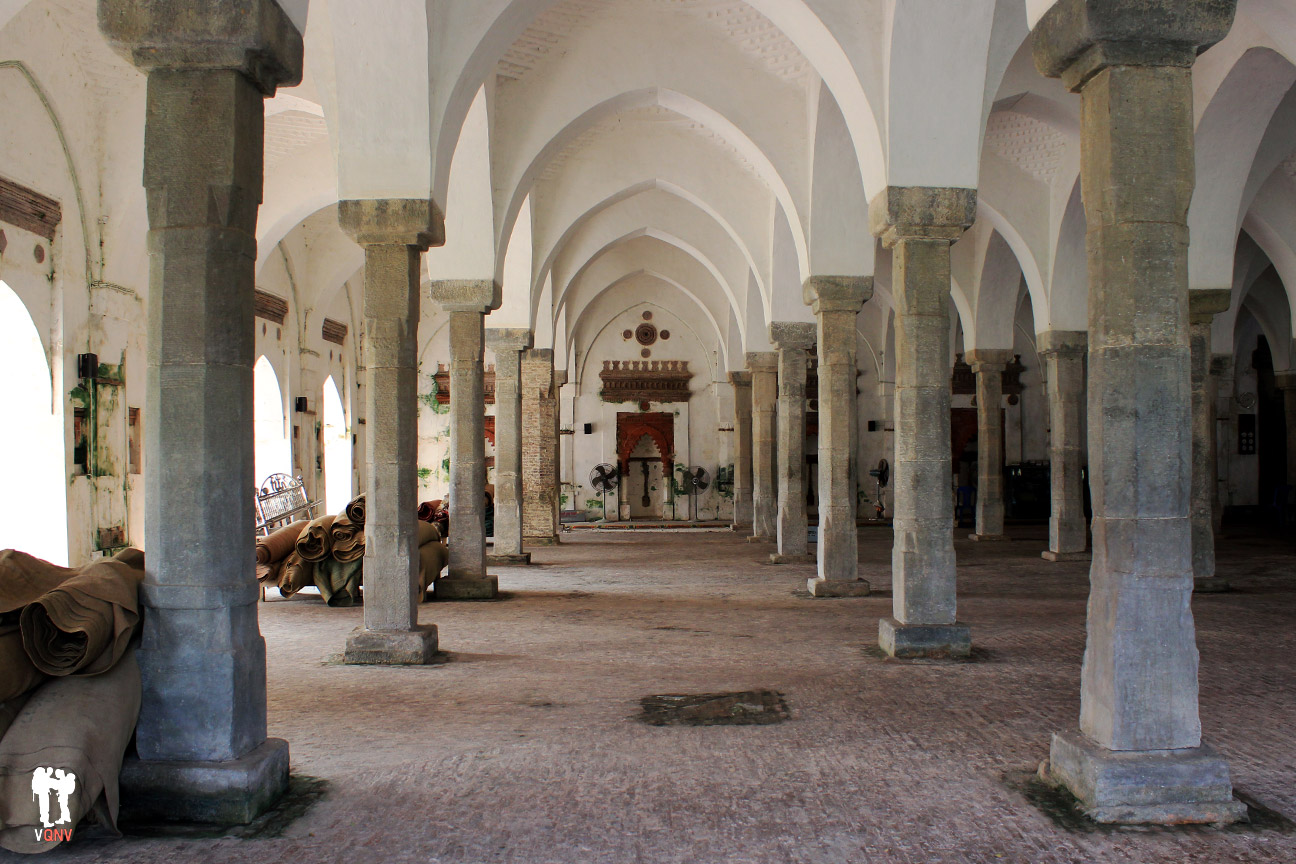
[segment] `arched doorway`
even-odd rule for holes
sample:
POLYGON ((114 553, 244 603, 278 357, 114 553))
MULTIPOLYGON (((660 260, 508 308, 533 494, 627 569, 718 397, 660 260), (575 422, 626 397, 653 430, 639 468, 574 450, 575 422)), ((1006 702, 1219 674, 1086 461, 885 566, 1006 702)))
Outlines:
POLYGON ((628 458, 628 471, 624 479, 623 495, 629 506, 629 519, 659 520, 664 518, 667 484, 663 468, 662 454, 652 436, 645 434, 638 442, 628 458))
POLYGON ((68 565, 66 478, 64 434, 59 418, 55 413, 50 369, 37 328, 18 295, 0 280, 0 360, 8 374, 6 389, 6 410, 21 421, 0 424, 0 453, 4 453, 0 476, 5 492, 0 497, 0 548, 14 548, 61 565, 68 565))
POLYGON ((255 482, 259 485, 270 475, 276 473, 292 474, 291 445, 287 435, 282 394, 275 370, 263 354, 254 367, 255 482))
POLYGON ((323 436, 322 440, 325 475, 325 510, 330 513, 339 513, 354 496, 352 484, 352 444, 338 388, 331 375, 323 384, 323 436))

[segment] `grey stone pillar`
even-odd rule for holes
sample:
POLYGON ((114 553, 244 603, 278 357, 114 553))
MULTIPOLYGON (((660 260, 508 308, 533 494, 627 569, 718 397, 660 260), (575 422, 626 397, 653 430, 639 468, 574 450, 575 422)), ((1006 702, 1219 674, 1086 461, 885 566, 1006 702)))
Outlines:
POLYGON ((976 531, 969 538, 976 541, 992 541, 1009 539, 1004 535, 1004 512, 1002 382, 1003 371, 1013 355, 1010 349, 974 349, 967 352, 965 358, 975 372, 978 425, 978 478, 976 512, 976 531))
POLYGON ((745 357, 752 376, 752 451, 753 499, 753 534, 750 539, 757 541, 774 540, 777 532, 776 523, 777 499, 775 479, 775 413, 778 390, 777 376, 778 356, 775 352, 748 352, 745 357))
POLYGON ((750 372, 729 372, 729 380, 734 390, 734 476, 733 480, 734 506, 732 529, 737 531, 749 528, 753 523, 752 454, 752 376, 750 372))
POLYGON ((812 307, 817 320, 819 428, 818 439, 819 517, 817 575, 807 582, 811 595, 820 597, 867 596, 870 584, 858 577, 856 429, 858 425, 857 402, 857 314, 873 292, 873 277, 812 276, 803 287, 803 298, 812 307))
POLYGON ((364 339, 366 443, 366 505, 364 573, 364 625, 349 636, 344 654, 344 662, 361 664, 414 665, 432 662, 437 650, 436 626, 418 624, 417 483, 417 333, 420 310, 421 253, 443 241, 442 217, 434 202, 416 199, 364 199, 338 202, 339 225, 365 250, 364 301, 364 339))
POLYGON ((485 530, 485 417, 484 380, 485 314, 499 303, 500 289, 493 280, 443 280, 432 283, 431 296, 448 314, 450 353, 449 382, 450 470, 448 497, 450 522, 449 557, 446 576, 437 582, 435 592, 438 600, 474 600, 495 599, 498 595, 498 579, 486 573, 485 530))
POLYGON ((265 644, 259 630, 253 555, 253 295, 257 214, 263 191, 263 99, 301 79, 303 39, 275 2, 250 0, 238 6, 181 0, 168 4, 143 0, 99 0, 99 27, 115 49, 147 74, 143 183, 147 193, 150 267, 145 474, 147 573, 141 594, 145 610, 138 659, 143 688, 137 735, 139 760, 128 759, 120 775, 122 799, 143 819, 248 823, 278 798, 288 783, 288 744, 267 737, 265 644))
POLYGON ((1053 735, 1050 774, 1073 792, 1093 819, 1110 822, 1213 823, 1245 819, 1246 807, 1233 799, 1227 763, 1202 744, 1198 705, 1198 659, 1191 607, 1191 397, 1187 294, 1187 211, 1194 186, 1192 65, 1199 50, 1223 38, 1231 27, 1235 3, 1218 0, 1188 0, 1151 7, 1114 0, 1061 0, 1038 22, 1033 51, 1038 68, 1082 95, 1082 185, 1088 229, 1089 285, 1089 441, 1093 513, 1093 558, 1079 730, 1053 735))
POLYGON ((950 432, 950 246, 975 219, 976 191, 965 188, 889 187, 869 205, 872 230, 892 252, 893 289, 896 315, 895 450, 893 477, 893 618, 879 622, 879 643, 885 651, 895 657, 966 656, 971 652, 970 628, 957 622, 950 432))
POLYGON ((522 551, 522 486, 521 463, 522 428, 520 376, 521 369, 520 352, 532 346, 532 331, 521 329, 486 329, 486 342, 496 355, 495 405, 496 409, 494 527, 494 553, 488 557, 489 563, 508 564, 530 564, 531 555, 522 551))
POLYGON ((1054 562, 1087 558, 1087 527, 1084 515, 1084 482, 1083 478, 1084 450, 1082 445, 1085 413, 1085 360, 1089 335, 1082 331, 1044 331, 1037 336, 1037 351, 1046 364, 1047 391, 1050 413, 1051 510, 1048 550, 1041 553, 1044 559, 1054 562))
POLYGON ((1276 386, 1283 392, 1286 433, 1286 450, 1287 454, 1286 469, 1286 484, 1296 490, 1296 372, 1276 372, 1275 379, 1276 386))
POLYGON ((1192 398, 1192 469, 1191 502, 1192 559, 1195 591, 1216 592, 1229 589, 1228 581, 1215 576, 1214 504, 1217 470, 1215 435, 1215 393, 1214 378, 1211 373, 1211 326, 1215 315, 1227 310, 1231 302, 1231 289, 1198 289, 1189 291, 1190 351, 1192 398))
POLYGON ((1235 387, 1233 354, 1213 354, 1211 360, 1211 372, 1212 390, 1215 396, 1213 409, 1216 420, 1213 429, 1217 456, 1211 462, 1214 474, 1211 490, 1212 522, 1215 533, 1219 533, 1222 526, 1222 505, 1221 488, 1227 485, 1229 461, 1218 459, 1219 453, 1230 453, 1235 445, 1229 420, 1232 416, 1232 403, 1235 387))
POLYGON ((776 531, 777 551, 769 556, 772 563, 803 562, 809 560, 805 481, 806 386, 808 365, 808 352, 814 348, 815 325, 807 322, 774 322, 769 325, 771 343, 778 348, 777 386, 778 390, 776 451, 777 497, 776 531))
POLYGON ((523 505, 523 542, 529 546, 550 546, 558 544, 559 518, 558 436, 559 420, 558 388, 552 349, 533 349, 522 352, 521 363, 523 431, 522 443, 523 505))

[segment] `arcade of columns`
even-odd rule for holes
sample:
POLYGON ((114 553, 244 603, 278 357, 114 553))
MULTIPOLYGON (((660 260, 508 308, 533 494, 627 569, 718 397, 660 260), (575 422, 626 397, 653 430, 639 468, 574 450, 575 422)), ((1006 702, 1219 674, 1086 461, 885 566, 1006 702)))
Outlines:
MULTIPOLYGON (((1221 822, 1240 818, 1226 763, 1202 743, 1191 599, 1195 576, 1211 578, 1209 321, 1219 298, 1188 299, 1186 210, 1193 190, 1192 63, 1199 49, 1223 38, 1232 23, 1233 2, 1194 0, 1165 8, 1157 20, 1123 14, 1119 4, 1063 0, 1035 28, 1035 64, 1083 98, 1083 192, 1088 224, 1090 330, 1043 334, 1053 435, 1049 560, 1083 554, 1081 418, 1086 417, 1093 512, 1091 591, 1079 724, 1054 735, 1050 769, 1100 821, 1221 822)), ((122 778, 171 817, 247 821, 286 787, 288 744, 266 737, 265 646, 258 631, 250 503, 254 230, 262 186, 262 100, 301 77, 302 38, 272 0, 206 5, 198 22, 147 0, 100 0, 102 31, 148 75, 144 182, 148 192, 152 289, 149 294, 148 580, 138 761, 122 778), (246 557, 204 554, 215 548, 248 550, 246 557)), ((879 644, 897 658, 970 655, 971 629, 958 619, 950 473, 950 246, 974 221, 975 189, 890 187, 871 204, 871 230, 893 254, 896 335, 893 614, 880 622, 879 644)), ((420 255, 443 241, 441 210, 430 200, 340 201, 339 221, 365 252, 366 488, 368 507, 364 625, 347 639, 346 659, 353 663, 422 664, 436 659, 437 627, 419 622, 416 592, 416 348, 420 255)), ((821 516, 814 595, 837 596, 867 591, 856 556, 854 339, 852 318, 872 294, 871 278, 822 275, 803 286, 817 324, 773 324, 769 335, 778 353, 747 355, 747 373, 736 373, 735 522, 776 545, 779 562, 806 558, 806 512, 801 487, 807 352, 819 352, 821 516)), ((483 524, 483 349, 497 351, 500 475, 495 509, 501 555, 557 540, 557 385, 551 351, 531 350, 527 331, 486 331, 486 315, 499 305, 499 286, 489 280, 435 283, 432 296, 451 316, 451 506, 456 535, 444 590, 455 598, 491 598, 499 588, 487 569, 483 524)), ((1003 352, 979 349, 968 358, 976 371, 981 442, 997 442, 1003 352)), ((985 458, 975 536, 994 540, 1004 532, 1000 465, 985 458)))

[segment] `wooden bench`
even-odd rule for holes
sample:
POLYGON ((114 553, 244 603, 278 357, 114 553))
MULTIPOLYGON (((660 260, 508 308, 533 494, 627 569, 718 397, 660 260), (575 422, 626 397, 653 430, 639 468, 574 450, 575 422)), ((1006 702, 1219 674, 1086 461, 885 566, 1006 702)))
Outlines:
POLYGON ((300 518, 311 519, 319 503, 308 501, 301 476, 294 478, 287 474, 277 473, 266 478, 256 495, 256 536, 261 537, 300 518))

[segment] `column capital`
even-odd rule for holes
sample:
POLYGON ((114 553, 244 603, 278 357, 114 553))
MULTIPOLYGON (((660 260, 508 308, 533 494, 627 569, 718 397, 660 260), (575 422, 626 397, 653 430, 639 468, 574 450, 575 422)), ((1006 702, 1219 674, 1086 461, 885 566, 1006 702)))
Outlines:
POLYGON ((1286 391, 1291 390, 1296 390, 1296 371, 1286 371, 1282 372, 1275 372, 1275 384, 1278 389, 1286 391))
POLYGON ((816 324, 809 322, 780 322, 776 321, 769 324, 769 336, 771 343, 780 349, 800 349, 809 350, 814 348, 816 341, 816 324))
POLYGON ((533 341, 533 335, 531 330, 526 328, 486 328, 485 333, 486 346, 496 353, 508 351, 518 352, 532 347, 533 341))
POLYGON ((1048 330, 1037 333, 1036 342, 1036 350, 1041 355, 1055 355, 1061 357, 1082 357, 1087 353, 1088 345, 1088 333, 1083 331, 1048 330))
POLYGON ((990 371, 1002 371, 1007 364, 1014 358, 1014 352, 1010 349, 972 349, 965 352, 964 359, 972 367, 975 372, 990 371))
POLYGON ((1230 288, 1217 288, 1213 289, 1192 289, 1188 291, 1190 324, 1210 324, 1215 316, 1228 310, 1231 304, 1232 292, 1230 288))
POLYGON ((1180 0, 1171 4, 1158 0, 1059 0, 1035 26, 1033 56, 1037 69, 1047 77, 1061 78, 1070 90, 1077 91, 1093 76, 1109 66, 1167 66, 1190 67, 1199 53, 1224 38, 1233 24, 1237 0, 1180 0))
POLYGON ((502 289, 497 281, 489 280, 436 280, 431 283, 431 298, 448 312, 464 311, 485 314, 494 309, 499 308, 502 298, 502 289))
POLYGON ((278 87, 290 87, 301 83, 304 47, 302 35, 275 0, 228 0, 219 3, 208 0, 98 0, 98 22, 100 31, 117 52, 142 71, 167 70, 236 70, 252 81, 266 95, 272 95, 278 87))
POLYGON ((955 241, 974 223, 978 190, 958 187, 909 187, 889 186, 871 200, 869 208, 870 229, 889 249, 901 240, 918 239, 955 241))
POLYGON ((728 380, 731 385, 738 387, 751 386, 752 378, 750 371, 737 371, 728 373, 728 380))
POLYGON ((564 369, 555 369, 553 375, 553 385, 555 389, 560 388, 568 383, 568 370, 564 369))
POLYGON ((444 244, 444 218, 438 205, 430 199, 346 199, 338 202, 338 220, 340 228, 362 247, 381 245, 399 245, 417 248, 421 251, 444 244))
POLYGON ((874 281, 872 276, 841 276, 811 275, 803 284, 803 301, 812 307, 814 313, 839 311, 858 313, 862 307, 873 295, 874 281))
POLYGON ((747 352, 745 358, 748 369, 753 372, 777 372, 778 352, 770 351, 768 352, 747 352))

